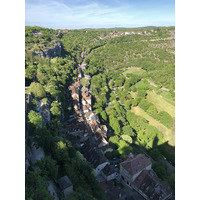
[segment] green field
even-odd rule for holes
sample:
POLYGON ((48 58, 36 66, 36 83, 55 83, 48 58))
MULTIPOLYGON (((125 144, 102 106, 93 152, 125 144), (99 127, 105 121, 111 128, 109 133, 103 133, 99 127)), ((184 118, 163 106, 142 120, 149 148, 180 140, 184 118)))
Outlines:
POLYGON ((137 75, 141 75, 145 72, 147 72, 139 67, 129 67, 131 68, 127 68, 126 71, 125 70, 123 74, 125 77, 127 73, 133 74, 132 73, 137 75))
POLYGON ((143 117, 150 122, 149 123, 149 124, 155 127, 160 131, 162 132, 164 137, 166 141, 169 141, 169 144, 173 146, 174 146, 175 137, 174 136, 174 130, 171 130, 166 127, 155 119, 148 115, 144 110, 139 107, 133 107, 132 110, 135 114, 143 117))
POLYGON ((131 90, 130 94, 133 99, 135 99, 137 95, 137 92, 132 92, 131 90))
POLYGON ((157 107, 158 111, 165 111, 169 113, 172 117, 175 117, 175 108, 173 100, 170 99, 165 96, 160 95, 156 94, 154 90, 152 91, 148 91, 147 99, 157 107))

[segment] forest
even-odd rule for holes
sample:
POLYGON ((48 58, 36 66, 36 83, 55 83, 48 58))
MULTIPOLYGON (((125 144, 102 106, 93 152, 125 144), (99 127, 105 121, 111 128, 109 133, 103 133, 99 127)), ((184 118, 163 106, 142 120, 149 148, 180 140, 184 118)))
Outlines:
POLYGON ((26 176, 26 199, 54 199, 48 192, 47 187, 50 180, 59 178, 67 174, 74 186, 74 191, 67 199, 76 200, 105 199, 102 189, 96 181, 92 165, 82 156, 79 148, 72 146, 73 139, 63 137, 62 124, 68 119, 73 108, 71 102, 68 88, 74 81, 77 75, 76 65, 83 62, 87 64, 84 74, 91 77, 90 81, 82 80, 81 84, 92 90, 92 109, 97 112, 102 124, 106 124, 109 129, 108 140, 115 150, 106 154, 107 158, 119 157, 122 162, 131 151, 136 154, 144 152, 151 156, 154 170, 161 179, 169 182, 174 190, 175 184, 175 171, 169 172, 165 160, 166 159, 175 167, 175 145, 174 141, 175 119, 174 109, 175 101, 175 80, 174 27, 153 28, 139 29, 142 33, 129 35, 121 34, 127 31, 138 31, 138 29, 92 29, 70 30, 66 33, 59 29, 57 30, 38 27, 27 27, 25 31, 25 92, 33 97, 28 105, 27 122, 29 137, 27 141, 27 147, 33 142, 44 149, 45 157, 38 161, 33 167, 29 167, 26 176), (34 56, 34 52, 51 48, 58 43, 62 46, 62 57, 46 58, 34 56), (41 102, 45 103, 50 102, 50 122, 46 123, 38 113, 38 107, 41 102), (81 57, 81 52, 85 52, 86 57, 81 57))

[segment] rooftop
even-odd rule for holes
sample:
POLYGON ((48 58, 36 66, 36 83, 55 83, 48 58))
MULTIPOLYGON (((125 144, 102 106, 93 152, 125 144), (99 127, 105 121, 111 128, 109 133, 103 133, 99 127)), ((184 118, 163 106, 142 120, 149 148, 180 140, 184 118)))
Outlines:
POLYGON ((134 175, 139 172, 141 171, 151 164, 152 164, 149 158, 148 158, 143 154, 138 154, 138 155, 131 159, 129 159, 119 164, 123 167, 123 168, 129 172, 129 174, 134 175))
POLYGON ((109 165, 108 164, 103 168, 102 172, 107 176, 111 175, 111 174, 115 173, 114 169, 109 165))
POLYGON ((133 183, 134 187, 135 186, 147 196, 152 200, 161 200, 168 196, 168 195, 172 194, 173 191, 172 190, 168 183, 164 181, 160 181, 160 179, 158 178, 153 170, 145 170, 141 172, 141 173, 136 179, 133 183))
POLYGON ((103 153, 98 149, 94 147, 91 143, 89 139, 88 139, 83 146, 84 156, 90 163, 94 165, 95 168, 99 165, 103 163, 108 162, 108 161, 105 157, 103 153))
POLYGON ((69 178, 67 177, 69 176, 63 176, 65 177, 61 177, 58 181, 59 187, 60 185, 61 190, 63 190, 71 186, 72 184, 69 178))

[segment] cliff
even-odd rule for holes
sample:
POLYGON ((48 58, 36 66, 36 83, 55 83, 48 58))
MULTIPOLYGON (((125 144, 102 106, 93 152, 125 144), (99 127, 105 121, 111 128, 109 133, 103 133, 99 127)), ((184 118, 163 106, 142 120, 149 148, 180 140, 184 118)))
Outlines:
POLYGON ((59 43, 57 44, 52 48, 47 49, 39 51, 40 52, 33 52, 33 55, 36 56, 40 56, 46 58, 60 57, 61 55, 61 44, 59 43))

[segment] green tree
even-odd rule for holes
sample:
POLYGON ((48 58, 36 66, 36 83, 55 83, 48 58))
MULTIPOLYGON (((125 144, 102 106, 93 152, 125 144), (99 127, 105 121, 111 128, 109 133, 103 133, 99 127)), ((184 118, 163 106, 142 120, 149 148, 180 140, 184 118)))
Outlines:
POLYGON ((41 127, 43 122, 41 115, 40 115, 36 112, 32 110, 31 110, 28 115, 29 121, 30 124, 37 128, 41 127))
POLYGON ((57 116, 57 117, 61 116, 61 103, 52 102, 51 105, 51 109, 50 110, 52 115, 57 116))
POLYGON ((58 167, 57 162, 53 159, 51 157, 47 156, 48 157, 44 157, 37 161, 37 163, 35 165, 39 167, 41 176, 46 177, 50 179, 56 179, 57 177, 58 171, 58 167))
POLYGON ((40 83, 32 82, 29 89, 30 89, 30 92, 36 97, 40 99, 46 96, 46 95, 45 91, 43 87, 40 83))
POLYGON ((82 78, 81 81, 82 86, 87 87, 91 84, 90 83, 86 78, 82 78))
POLYGON ((132 138, 128 135, 121 135, 121 138, 125 141, 131 144, 132 144, 132 138))
POLYGON ((28 200, 33 199, 31 200, 36 200, 40 199, 45 200, 53 200, 54 198, 54 197, 50 195, 49 191, 47 189, 48 184, 43 177, 42 178, 37 170, 34 171, 28 171, 25 177, 25 199, 28 200))
POLYGON ((126 125, 128 126, 124 126, 122 129, 123 134, 126 135, 134 137, 135 136, 135 132, 133 130, 130 126, 131 125, 126 125))

